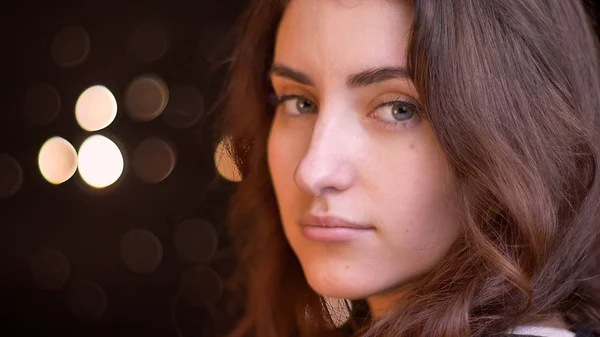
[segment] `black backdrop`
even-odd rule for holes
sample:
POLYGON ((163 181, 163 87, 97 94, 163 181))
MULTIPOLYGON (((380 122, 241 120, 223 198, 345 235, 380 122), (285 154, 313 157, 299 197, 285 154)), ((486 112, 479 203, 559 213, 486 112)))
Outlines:
MULTIPOLYGON (((218 281, 231 273, 233 264, 223 225, 224 211, 235 184, 219 176, 214 165, 214 152, 220 139, 214 128, 218 110, 212 116, 207 114, 222 88, 225 70, 218 65, 226 60, 231 43, 227 33, 240 14, 244 2, 239 0, 151 1, 84 0, 8 3, 3 6, 0 25, 2 90, 0 94, 0 156, 8 156, 20 165, 23 180, 17 194, 0 198, 0 336, 217 336, 232 324, 232 306, 218 281), (50 137, 59 136, 69 141, 77 149, 91 133, 80 129, 74 117, 74 106, 81 92, 92 85, 104 85, 114 94, 119 105, 116 120, 106 129, 92 133, 109 136, 121 147, 125 161, 125 173, 114 186, 98 191, 88 188, 78 174, 57 187, 44 180, 37 165, 39 147, 50 137), (140 123, 128 117, 122 101, 130 81, 143 74, 155 74, 168 85, 174 103, 179 87, 179 110, 201 116, 194 125, 183 127, 167 123, 162 116, 150 122, 140 123), (168 140, 178 156, 175 168, 164 181, 154 184, 146 183, 132 171, 132 158, 137 146, 150 136, 168 140), (75 66, 61 66, 56 59, 67 61, 81 51, 75 41, 61 42, 55 39, 68 27, 82 28, 89 36, 89 52, 84 61, 75 66), (55 89, 61 104, 52 122, 36 123, 26 113, 33 108, 47 110, 56 104, 55 98, 35 91, 42 83, 55 89), (154 270, 142 273, 132 271, 124 261, 123 253, 135 264, 161 257, 154 270), (219 243, 215 252, 201 249, 215 243, 209 234, 216 234, 219 243), (202 96, 185 97, 186 88, 202 96), (123 246, 129 233, 129 248, 123 246)), ((0 189, 6 190, 17 178, 9 163, 0 159, 0 189)))

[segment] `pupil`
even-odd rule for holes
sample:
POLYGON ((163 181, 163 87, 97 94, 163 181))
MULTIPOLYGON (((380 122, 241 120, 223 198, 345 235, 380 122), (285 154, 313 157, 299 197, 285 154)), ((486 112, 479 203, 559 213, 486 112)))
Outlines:
POLYGON ((310 102, 306 100, 298 100, 297 103, 297 107, 300 112, 310 112, 311 108, 312 107, 310 102))
POLYGON ((412 115, 414 112, 408 105, 404 104, 402 105, 398 105, 394 106, 392 112, 395 119, 400 121, 409 119, 413 116, 412 115))

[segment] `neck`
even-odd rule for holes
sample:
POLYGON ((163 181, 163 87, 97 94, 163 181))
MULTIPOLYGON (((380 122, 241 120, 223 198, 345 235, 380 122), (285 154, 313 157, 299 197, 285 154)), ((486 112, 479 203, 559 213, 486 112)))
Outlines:
POLYGON ((397 292, 393 292, 369 297, 367 301, 371 315, 372 320, 377 320, 389 312, 392 307, 399 301, 403 294, 397 292))

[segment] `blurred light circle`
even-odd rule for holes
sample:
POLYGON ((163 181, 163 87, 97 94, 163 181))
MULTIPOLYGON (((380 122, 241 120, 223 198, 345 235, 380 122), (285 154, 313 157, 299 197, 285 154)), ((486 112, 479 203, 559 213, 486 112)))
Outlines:
POLYGON ((134 273, 147 274, 153 273, 157 269, 161 262, 163 257, 163 248, 159 240, 154 234, 147 230, 141 229, 133 229, 124 236, 121 241, 121 257, 125 265, 134 273))
POLYGON ((178 85, 170 88, 169 100, 168 104, 161 118, 168 125, 174 128, 181 129, 190 127, 199 121, 204 112, 204 103, 203 98, 199 90, 192 86, 186 85, 178 85))
POLYGON ((79 97, 76 103, 75 110, 76 119, 81 128, 87 131, 92 132, 107 128, 114 120, 117 113, 117 103, 115 98, 111 91, 104 86, 96 85, 85 90, 79 97))
POLYGON ((153 184, 161 182, 169 176, 175 167, 176 161, 176 153, 171 144, 159 138, 151 137, 142 141, 134 151, 133 156, 133 168, 140 179, 147 183, 153 184))
POLYGON ((131 119, 137 122, 148 122, 153 120, 159 116, 164 110, 167 105, 169 98, 169 89, 165 82, 156 75, 143 75, 134 79, 128 86, 125 92, 125 104, 127 113, 131 119))
POLYGON ((0 198, 8 198, 13 196, 22 188, 24 177, 23 169, 17 160, 13 157, 5 153, 0 155, 0 198))
POLYGON ((112 140, 100 135, 93 135, 84 141, 79 150, 78 159, 78 163, 79 173, 83 180, 89 185, 96 188, 103 188, 111 185, 118 180, 122 173, 124 168, 124 162, 123 157, 119 148, 112 140))
POLYGON ((326 303, 327 308, 330 314, 331 318, 336 326, 337 327, 341 327, 347 322, 351 315, 351 302, 345 299, 339 298, 325 297, 326 303))
POLYGON ((24 113, 27 119, 32 123, 39 126, 44 126, 49 124, 56 119, 59 113, 61 105, 60 95, 59 94, 55 87, 48 83, 39 83, 29 88, 26 94, 24 104, 24 113))
POLYGON ((90 322, 97 322, 101 320, 107 308, 107 299, 104 289, 96 283, 92 281, 84 279, 80 279, 72 282, 67 293, 67 304, 74 316, 83 321, 90 322))
POLYGON ((150 63, 159 59, 167 52, 170 47, 170 36, 168 26, 159 22, 146 22, 140 24, 133 28, 128 38, 128 50, 137 60, 143 63, 150 63))
POLYGON ((214 159, 217 170, 220 175, 225 179, 234 182, 239 182, 243 179, 231 155, 228 150, 229 143, 228 143, 230 139, 226 138, 220 141, 215 150, 214 159))
POLYGON ((189 263, 200 264, 204 264, 209 262, 216 250, 218 245, 218 239, 216 231, 213 225, 206 221, 199 219, 187 219, 177 225, 174 235, 174 244, 177 251, 181 257, 189 263))
POLYGON ((33 257, 31 261, 31 273, 35 281, 42 289, 55 291, 59 290, 64 286, 70 275, 70 265, 69 261, 65 255, 56 249, 45 248, 38 251, 33 257))
POLYGON ((223 22, 216 22, 209 25, 204 25, 204 29, 200 33, 198 41, 198 49, 200 54, 211 64, 218 63, 226 60, 228 56, 232 54, 234 47, 235 40, 231 34, 233 31, 231 25, 223 22))
POLYGON ((86 30, 81 27, 75 26, 68 26, 60 30, 51 43, 51 55, 56 64, 62 67, 74 67, 84 62, 90 53, 91 46, 90 37, 86 30))
POLYGON ((206 303, 215 303, 222 297, 223 287, 221 277, 211 268, 204 266, 195 266, 188 269, 182 273, 180 288, 179 293, 180 298, 189 304, 201 306, 206 303))
POLYGON ((65 182, 73 176, 77 169, 77 152, 70 142, 60 137, 54 137, 47 140, 41 147, 38 157, 38 166, 43 177, 49 182, 57 185, 65 182))

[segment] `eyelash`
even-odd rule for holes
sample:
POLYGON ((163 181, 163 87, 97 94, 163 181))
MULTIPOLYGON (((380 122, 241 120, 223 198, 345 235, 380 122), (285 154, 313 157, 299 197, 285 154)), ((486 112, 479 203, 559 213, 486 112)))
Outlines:
MULTIPOLYGON (((374 112, 386 106, 391 106, 403 104, 412 105, 416 110, 415 116, 412 116, 410 119, 403 121, 388 122, 379 118, 373 118, 377 123, 384 128, 394 130, 405 127, 408 127, 415 122, 414 119, 419 117, 420 112, 418 103, 413 100, 399 97, 398 98, 382 102, 375 107, 374 112)), ((301 99, 309 101, 312 103, 312 101, 301 95, 292 94, 279 96, 272 94, 269 98, 270 104, 275 108, 288 101, 301 99)), ((369 113, 369 116, 376 113, 369 113)))

